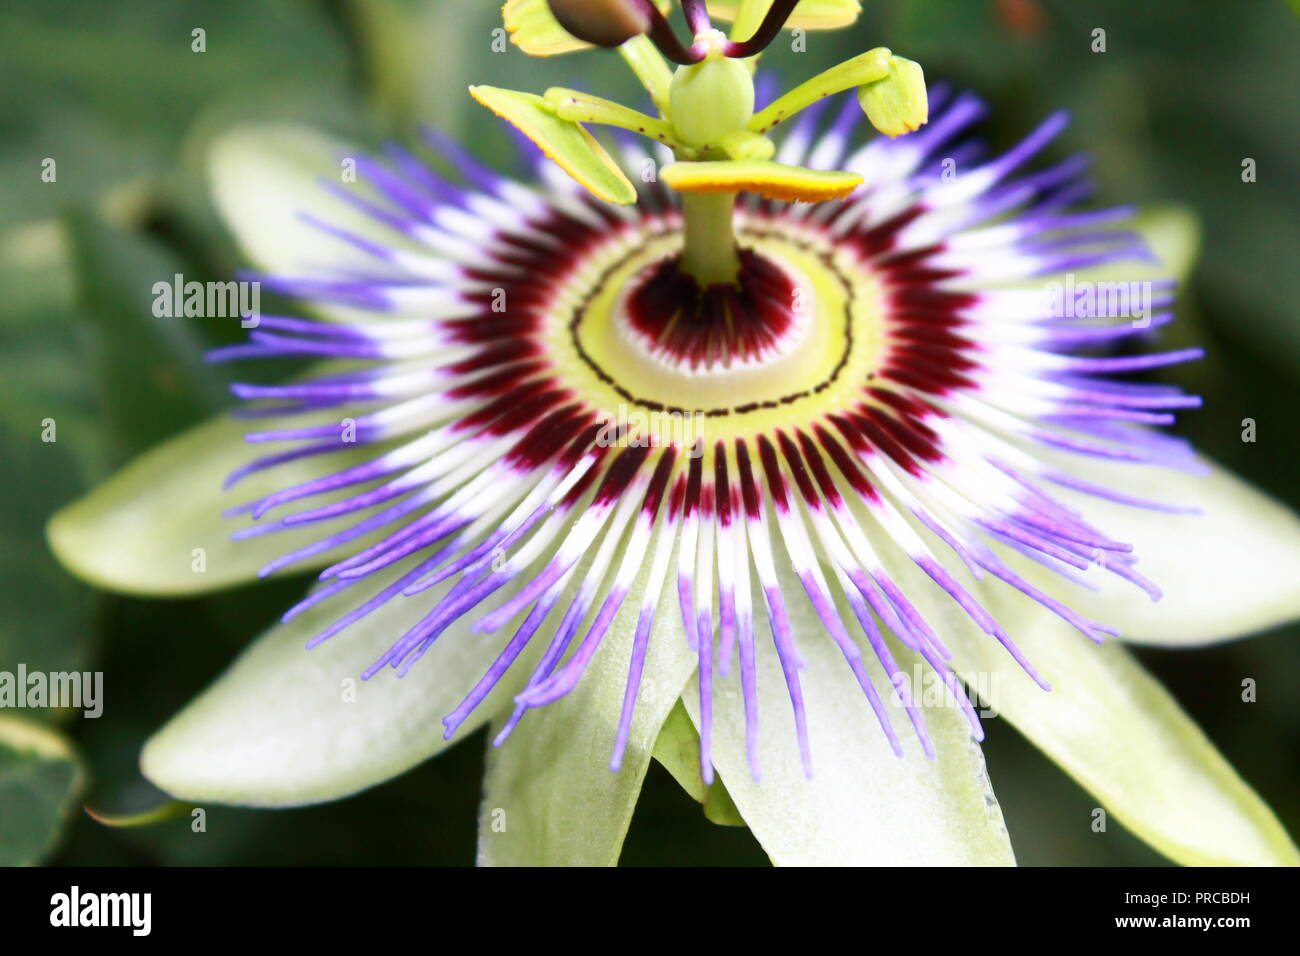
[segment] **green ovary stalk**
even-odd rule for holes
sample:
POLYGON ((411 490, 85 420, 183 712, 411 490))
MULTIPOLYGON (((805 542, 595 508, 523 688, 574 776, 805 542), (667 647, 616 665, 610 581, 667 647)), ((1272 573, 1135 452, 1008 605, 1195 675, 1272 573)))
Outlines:
MULTIPOLYGON (((711 54, 700 63, 679 67, 673 78, 669 98, 669 119, 680 142, 708 154, 720 149, 718 144, 727 137, 744 132, 753 115, 755 95, 750 71, 742 62, 723 57, 720 52, 725 37, 716 31, 696 38, 713 46, 711 54)), ((684 239, 681 267, 703 286, 734 282, 740 265, 733 228, 734 192, 683 193, 684 239)))
POLYGON ((739 271, 740 263, 733 227, 735 194, 728 192, 713 193, 683 193, 681 197, 684 220, 684 240, 680 267, 702 286, 734 282, 739 271))

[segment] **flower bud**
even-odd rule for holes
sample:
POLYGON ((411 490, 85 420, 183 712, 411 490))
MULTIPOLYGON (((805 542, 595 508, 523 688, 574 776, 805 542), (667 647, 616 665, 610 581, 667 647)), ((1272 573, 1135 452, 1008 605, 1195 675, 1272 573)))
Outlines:
POLYGON ((638 0, 546 0, 555 18, 566 31, 578 39, 602 47, 616 47, 636 36, 647 33, 652 23, 643 3, 638 0))

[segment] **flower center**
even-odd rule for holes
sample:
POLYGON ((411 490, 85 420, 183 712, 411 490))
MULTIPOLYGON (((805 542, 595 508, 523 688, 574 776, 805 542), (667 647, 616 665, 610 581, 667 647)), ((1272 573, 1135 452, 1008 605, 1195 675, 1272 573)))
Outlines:
POLYGON ((795 277, 748 248, 740 254, 741 269, 735 284, 723 283, 703 287, 682 269, 680 256, 667 258, 648 268, 625 297, 617 319, 632 342, 666 366, 716 373, 745 365, 764 365, 797 347, 810 326, 795 277))
MULTIPOLYGON (((881 366, 885 345, 885 295, 881 282, 854 257, 832 248, 820 231, 783 225, 778 232, 759 217, 738 217, 741 270, 736 283, 702 286, 680 268, 681 235, 672 222, 630 241, 625 237, 589 254, 586 265, 563 280, 545 340, 563 376, 589 403, 620 419, 629 408, 709 418, 710 439, 755 433, 770 426, 775 414, 788 424, 819 415, 826 406, 858 393, 881 366)), ((663 434, 662 441, 680 442, 680 436, 663 434)))

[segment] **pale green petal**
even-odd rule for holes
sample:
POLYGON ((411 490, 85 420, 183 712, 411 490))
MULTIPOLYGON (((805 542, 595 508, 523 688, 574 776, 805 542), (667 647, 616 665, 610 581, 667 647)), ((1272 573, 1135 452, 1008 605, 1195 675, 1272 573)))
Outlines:
POLYGON ((581 681, 565 698, 528 712, 502 746, 489 749, 479 830, 479 865, 613 865, 617 862, 659 731, 693 670, 694 659, 685 642, 674 594, 667 588, 660 602, 627 748, 619 772, 609 770, 626 683, 637 607, 634 588, 581 681))
MULTIPOLYGON (((180 800, 266 807, 296 806, 337 799, 389 779, 446 748, 441 719, 455 708, 499 652, 501 642, 494 637, 468 633, 468 617, 449 628, 403 679, 389 668, 364 683, 358 676, 429 610, 447 586, 410 597, 397 596, 365 618, 312 650, 304 648, 309 639, 378 589, 379 583, 357 587, 358 597, 332 599, 265 633, 212 685, 148 741, 141 756, 141 771, 157 786, 180 800)), ((507 679, 458 731, 457 740, 472 732, 506 702, 515 685, 507 679)))
POLYGON ((1117 541, 1133 544, 1137 570, 1163 590, 1163 598, 1154 603, 1143 591, 1096 568, 1088 577, 1102 589, 1095 593, 1067 584, 1056 584, 1052 591, 1078 610, 1118 629, 1125 640, 1166 645, 1196 645, 1255 633, 1300 617, 1300 519, 1288 508, 1216 465, 1208 475, 1194 475, 1162 468, 1100 462, 1080 456, 1055 459, 1064 470, 1127 495, 1203 510, 1198 515, 1177 515, 1114 504, 1084 495, 1061 491, 1060 497, 1085 515, 1089 522, 1117 541))
MULTIPOLYGON (((1186 280, 1196 262, 1199 253, 1201 233, 1199 221, 1192 211, 1184 207, 1171 204, 1143 205, 1135 217, 1123 224, 1125 229, 1138 233, 1158 261, 1146 262, 1124 261, 1081 269, 1073 273, 1075 282, 1129 281, 1151 279, 1176 278, 1180 283, 1186 280)), ((1039 278, 1032 287, 1041 290, 1044 282, 1054 278, 1063 279, 1063 274, 1039 278)))
MULTIPOLYGON (((1017 592, 997 582, 971 583, 972 590, 1054 689, 1046 692, 1030 680, 996 641, 985 634, 923 575, 896 566, 900 586, 954 653, 953 666, 984 698, 1092 794, 1111 815, 1172 860, 1191 865, 1298 863, 1296 851, 1271 811, 1237 774, 1167 692, 1115 641, 1099 646, 1017 592)), ((1072 822, 1080 827, 1092 825, 1092 816, 1072 822)), ((1037 585, 1051 586, 1044 576, 1034 575, 1037 585)))
MULTIPOLYGON (((47 527, 47 538, 57 558, 70 572, 103 589, 133 594, 166 596, 204 593, 251 580, 265 563, 342 527, 337 521, 236 541, 230 539, 231 532, 250 523, 247 518, 224 518, 221 512, 282 488, 341 470, 379 453, 374 446, 357 446, 341 452, 308 457, 253 474, 226 491, 221 486, 229 473, 257 457, 285 450, 285 444, 250 444, 243 439, 245 432, 283 427, 289 419, 260 419, 250 422, 222 416, 185 432, 142 455, 84 497, 54 514, 47 527)), ((345 552, 335 551, 295 568, 319 568, 345 552)), ((295 426, 319 424, 330 419, 305 415, 291 420, 295 426)), ((359 546, 353 541, 346 554, 359 546)), ((272 513, 263 522, 277 520, 272 513)))
POLYGON ((378 234, 379 224, 330 196, 320 180, 345 185, 343 158, 357 155, 357 149, 305 127, 286 125, 257 125, 234 128, 220 136, 210 148, 208 169, 213 200, 250 260, 264 270, 298 275, 308 264, 336 261, 346 245, 302 221, 302 212, 318 213, 325 203, 331 214, 347 215, 349 221, 336 223, 374 236, 378 234))
MULTIPOLYGON (((978 747, 962 714, 956 708, 928 707, 924 712, 939 758, 927 761, 899 709, 892 709, 906 755, 898 759, 889 747, 848 665, 798 592, 798 581, 786 578, 794 637, 808 666, 800 672, 806 702, 814 776, 807 780, 801 767, 785 683, 769 641, 763 640, 758 652, 761 782, 753 781, 745 756, 743 712, 736 674, 717 683, 713 745, 715 764, 743 818, 776 865, 1009 865, 1015 863, 1005 827, 978 747)), ((695 694, 684 699, 698 728, 699 714, 695 694)))

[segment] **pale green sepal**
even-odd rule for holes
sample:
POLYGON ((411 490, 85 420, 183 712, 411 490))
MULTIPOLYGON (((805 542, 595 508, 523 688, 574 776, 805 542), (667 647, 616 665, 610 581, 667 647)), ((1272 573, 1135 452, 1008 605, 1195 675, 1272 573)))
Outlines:
MULTIPOLYGON (((641 585, 634 587, 581 680, 567 696, 526 713, 511 735, 498 747, 489 746, 479 825, 478 864, 487 866, 554 865, 612 866, 616 864, 660 730, 695 667, 682 630, 675 593, 666 588, 660 600, 627 746, 619 771, 609 769, 625 690, 641 585)), ((502 723, 498 719, 490 732, 495 736, 502 723)))
POLYGON ((487 86, 470 86, 470 93, 480 103, 517 128, 568 174, 600 199, 617 204, 629 204, 637 200, 635 188, 602 145, 578 123, 560 119, 543 97, 528 93, 487 86))
MULTIPOLYGON (((142 595, 175 596, 205 593, 252 580, 264 564, 339 529, 341 519, 234 542, 230 533, 251 523, 246 517, 224 518, 223 511, 281 489, 345 469, 381 453, 375 446, 345 446, 347 450, 304 458, 252 474, 228 490, 221 488, 228 474, 259 456, 284 450, 284 444, 250 444, 243 439, 246 432, 321 423, 321 416, 245 421, 225 415, 186 431, 138 457, 82 498, 58 511, 47 524, 47 539, 56 557, 71 573, 105 590, 142 595)), ((318 568, 351 552, 360 544, 356 542, 294 567, 298 570, 318 568)), ((276 522, 279 512, 271 512, 261 523, 276 522)), ((310 501, 326 502, 330 495, 310 501)))
MULTIPOLYGON (((326 182, 372 201, 377 198, 357 169, 357 159, 367 151, 307 128, 286 124, 260 124, 234 128, 215 139, 208 156, 209 185, 215 206, 253 266, 271 275, 295 277, 322 277, 339 268, 353 269, 364 252, 309 222, 304 215, 379 244, 428 256, 429 248, 417 244, 330 192, 326 182)), ((314 314, 337 321, 368 321, 376 318, 375 312, 311 302, 305 306, 314 314)))
MULTIPOLYGON (((1060 469, 1123 494, 1172 505, 1201 508, 1202 514, 1171 514, 1111 503, 1091 496, 1061 490, 1058 497, 1084 514, 1090 523, 1115 540, 1133 545, 1137 570, 1164 591, 1161 600, 1153 602, 1143 591, 1095 567, 1087 577, 1101 589, 1096 593, 1068 585, 1055 586, 1073 608, 1119 629, 1124 640, 1175 646, 1199 645, 1255 633, 1300 618, 1300 520, 1290 509, 1216 465, 1206 475, 1198 475, 1151 466, 1105 462, 1082 456, 1050 455, 1060 469)), ((1261 428, 1280 427, 1275 421, 1263 418, 1261 428)))
MULTIPOLYGON (((795 728, 786 685, 768 636, 760 634, 757 654, 761 781, 752 779, 745 752, 744 717, 737 675, 717 681, 712 746, 715 765, 746 824, 776 865, 1011 865, 1014 859, 1000 810, 990 784, 980 749, 971 737, 969 724, 955 707, 926 707, 925 716, 939 759, 926 760, 900 707, 889 708, 906 753, 901 759, 893 754, 850 668, 801 595, 798 579, 785 573, 782 584, 789 603, 792 632, 807 666, 799 672, 807 709, 813 776, 805 778, 796 744, 795 728)), ((686 707, 698 728, 699 718, 697 695, 685 696, 686 707)))
MULTIPOLYGON (((1046 693, 1023 673, 996 642, 973 627, 958 610, 929 618, 954 652, 954 666, 968 683, 988 689, 989 703, 1094 796, 1121 823, 1166 856, 1184 865, 1296 865, 1300 856, 1272 812, 1240 777, 1165 689, 1116 641, 1099 646, 1017 594, 983 585, 986 605, 1054 689, 1046 693)), ((1079 827, 1092 826, 1093 817, 1073 821, 1079 827)))
MULTIPOLYGON (((1198 257, 1201 241, 1201 227, 1197 217, 1189 208, 1173 205, 1153 205, 1143 207, 1127 227, 1139 233, 1159 262, 1151 271, 1157 276, 1172 277, 1184 280, 1188 277, 1198 257)), ((1092 278, 1090 270, 1081 270, 1077 278, 1092 278)), ((1112 270, 1118 270, 1124 266, 1113 266, 1112 270)), ((1130 279, 1133 267, 1129 264, 1130 279)))
MULTIPOLYGON (((388 667, 366 682, 359 676, 430 610, 447 588, 446 584, 411 597, 395 596, 369 615, 310 651, 306 642, 396 577, 391 573, 361 585, 265 632, 214 683, 145 743, 140 762, 144 776, 178 800, 262 807, 298 806, 337 799, 387 780, 445 749, 442 718, 454 710, 500 651, 501 640, 468 631, 474 615, 462 618, 446 630, 404 678, 388 667)), ((517 685, 510 674, 460 728, 453 740, 468 736, 508 702, 517 685)))
MULTIPOLYGON (((1100 646, 1021 593, 990 577, 975 583, 954 560, 946 564, 996 620, 1053 689, 1045 692, 933 582, 893 548, 881 552, 900 588, 953 653, 951 665, 999 717, 1005 717, 1095 797, 1108 813, 1162 853, 1183 864, 1280 864, 1296 862, 1296 851, 1270 810, 1237 774, 1167 692, 1114 640, 1100 646)), ((1062 594, 1060 579, 1035 565, 1022 569, 1031 582, 1079 610, 1072 594, 1062 594)), ((1092 816, 1075 822, 1080 827, 1093 825, 1092 816)))

